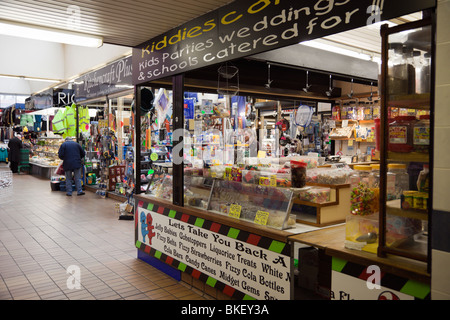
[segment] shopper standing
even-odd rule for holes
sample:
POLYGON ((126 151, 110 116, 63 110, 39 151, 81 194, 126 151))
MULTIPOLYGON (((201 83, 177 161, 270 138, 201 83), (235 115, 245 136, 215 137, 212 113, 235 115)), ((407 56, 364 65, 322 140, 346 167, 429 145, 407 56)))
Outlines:
POLYGON ((13 173, 17 173, 18 171, 18 167, 20 160, 20 151, 22 147, 21 135, 17 134, 11 139, 10 139, 8 143, 9 153, 10 168, 13 173))
POLYGON ((72 173, 74 176, 76 189, 77 191, 77 195, 82 195, 86 194, 82 190, 81 180, 82 168, 82 160, 85 156, 85 152, 78 143, 74 141, 71 137, 67 137, 64 142, 60 147, 58 153, 59 158, 63 160, 63 168, 65 172, 66 182, 66 195, 71 197, 72 193, 72 173))

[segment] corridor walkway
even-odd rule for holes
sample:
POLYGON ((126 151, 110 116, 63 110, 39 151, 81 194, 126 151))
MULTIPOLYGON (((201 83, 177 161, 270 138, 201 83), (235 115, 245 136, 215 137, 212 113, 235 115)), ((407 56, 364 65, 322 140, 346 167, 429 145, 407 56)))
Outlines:
MULTIPOLYGON (((213 299, 183 282, 177 281, 135 257, 137 250, 134 246, 134 221, 119 220, 114 208, 115 200, 103 199, 89 191, 86 195, 67 197, 64 192, 51 191, 49 180, 29 175, 15 175, 13 177, 13 195, 8 203, 0 203, 0 300, 71 300, 100 299, 113 300, 117 299, 144 300, 184 300, 213 299), (67 269, 70 265, 80 269, 80 288, 71 289, 67 286, 69 275, 67 269)), ((5 163, 1 163, 0 170, 8 170, 5 163)))

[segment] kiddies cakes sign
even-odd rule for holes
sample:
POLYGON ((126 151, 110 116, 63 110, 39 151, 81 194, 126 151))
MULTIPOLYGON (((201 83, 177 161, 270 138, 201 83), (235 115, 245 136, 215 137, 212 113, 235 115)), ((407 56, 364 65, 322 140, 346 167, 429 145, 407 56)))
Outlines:
POLYGON ((433 7, 437 4, 435 0, 270 0, 239 0, 202 16, 138 46, 133 49, 133 84, 139 84, 206 66, 224 62, 316 38, 371 24, 376 22, 433 7))

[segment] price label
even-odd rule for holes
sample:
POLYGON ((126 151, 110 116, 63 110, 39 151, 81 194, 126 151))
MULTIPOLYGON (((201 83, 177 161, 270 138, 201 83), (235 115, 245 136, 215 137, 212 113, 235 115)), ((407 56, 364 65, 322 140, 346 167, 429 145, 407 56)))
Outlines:
POLYGON ((269 218, 269 214, 270 213, 259 210, 258 210, 255 217, 254 221, 256 224, 265 225, 267 224, 268 216, 269 218))
POLYGON ((229 211, 228 216, 239 219, 240 217, 242 207, 239 205, 235 204, 231 204, 230 207, 229 211))
POLYGON ((268 184, 272 187, 276 187, 277 185, 277 176, 275 175, 271 175, 270 178, 270 184, 268 184))
POLYGON ((212 171, 211 174, 212 178, 216 178, 216 174, 217 175, 215 171, 212 171))

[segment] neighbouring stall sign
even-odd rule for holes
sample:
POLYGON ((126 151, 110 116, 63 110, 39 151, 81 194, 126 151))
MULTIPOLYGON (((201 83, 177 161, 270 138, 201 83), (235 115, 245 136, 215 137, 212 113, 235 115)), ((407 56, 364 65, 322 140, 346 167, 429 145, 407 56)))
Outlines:
POLYGON ((203 219, 198 219, 193 225, 187 222, 194 217, 183 214, 180 220, 163 214, 143 208, 137 208, 137 241, 146 245, 159 252, 179 261, 255 299, 268 300, 290 300, 290 257, 276 250, 268 250, 272 247, 279 248, 278 242, 274 240, 269 249, 254 244, 260 236, 248 236, 252 243, 238 240, 239 230, 231 228, 228 233, 219 232, 223 230, 218 223, 213 223, 210 228, 205 228, 203 219))
POLYGON ((133 64, 133 84, 139 84, 211 65, 216 64, 313 39, 372 24, 384 20, 390 19, 436 6, 436 0, 238 0, 204 15, 133 48, 132 60, 133 64))
POLYGON ((128 56, 112 63, 102 68, 85 74, 75 80, 73 86, 77 102, 93 98, 104 96, 113 93, 123 91, 132 87, 132 60, 131 56, 128 56))

